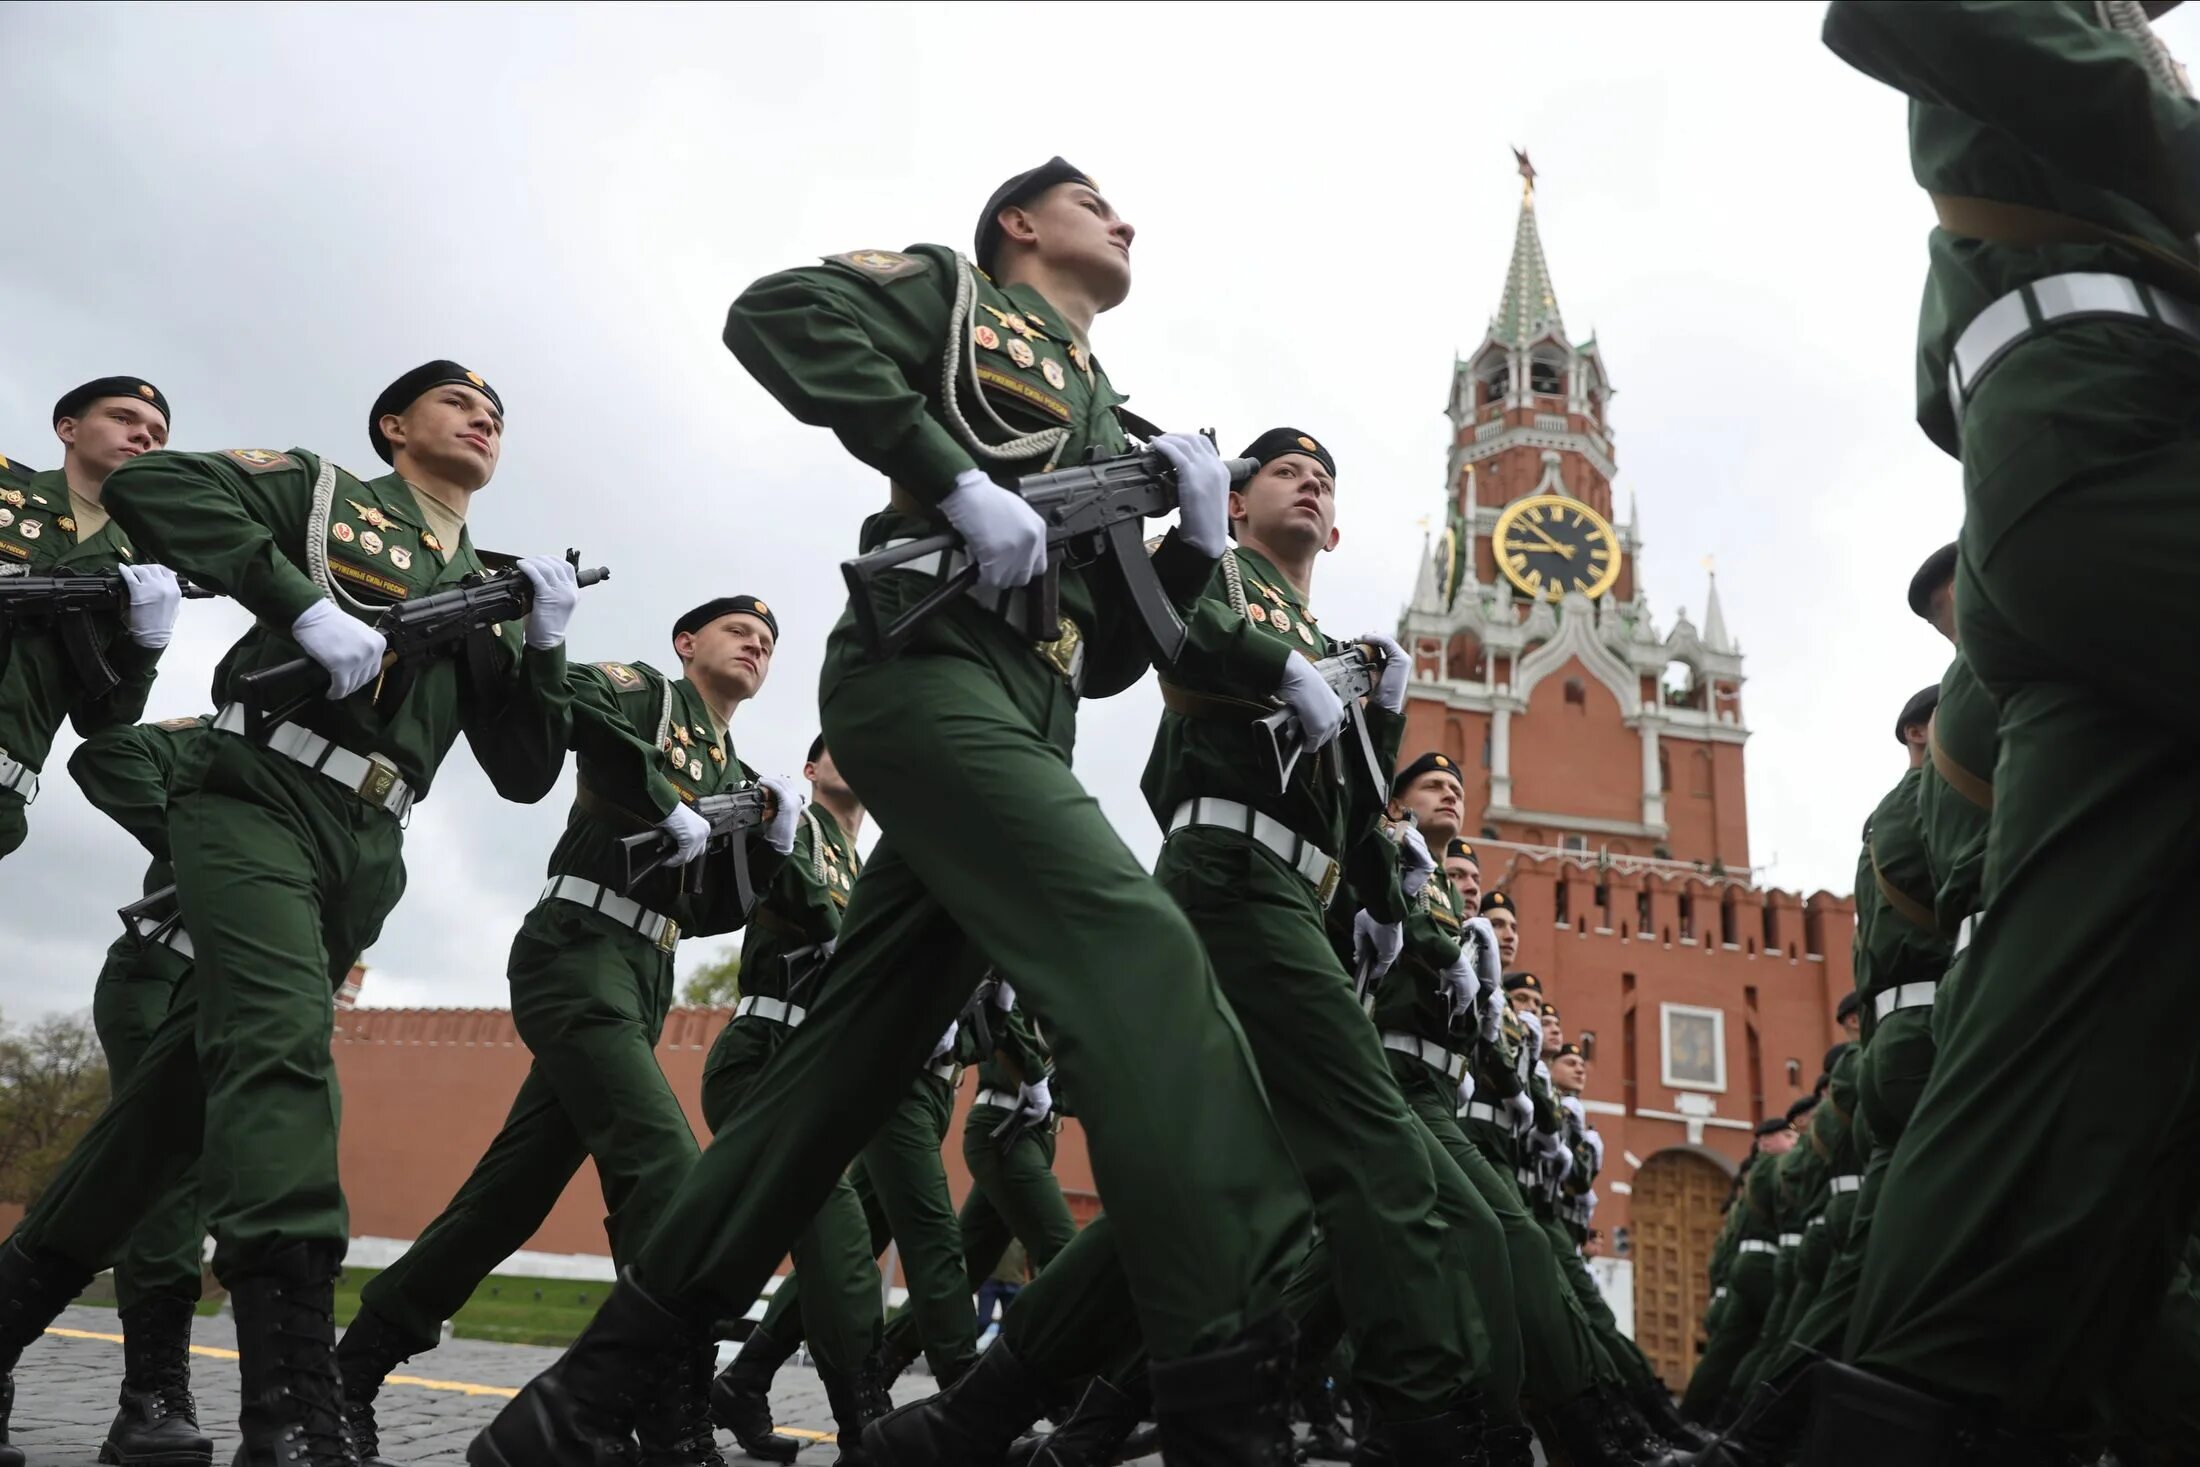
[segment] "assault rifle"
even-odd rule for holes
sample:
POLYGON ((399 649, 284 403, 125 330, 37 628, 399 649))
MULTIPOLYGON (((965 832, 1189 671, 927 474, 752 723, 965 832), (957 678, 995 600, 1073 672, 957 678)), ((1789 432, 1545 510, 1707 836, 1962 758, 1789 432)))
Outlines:
MULTIPOLYGON (((1354 772, 1364 777, 1378 802, 1387 799, 1389 779, 1376 754, 1360 700, 1372 692, 1383 670, 1384 654, 1371 644, 1359 643, 1338 654, 1316 661, 1313 666, 1343 702, 1345 725, 1330 750, 1334 778, 1340 785, 1347 782, 1345 740, 1352 740, 1351 760, 1354 772)), ((1297 763, 1306 748, 1306 730, 1290 708, 1281 708, 1257 721, 1256 727, 1263 731, 1264 772, 1272 779, 1279 794, 1287 790, 1297 763)))
MULTIPOLYGON (((385 638, 384 672, 374 697, 379 708, 394 709, 404 698, 422 661, 431 656, 452 652, 467 644, 475 632, 525 618, 534 601, 533 585, 515 566, 484 573, 471 573, 451 589, 393 603, 372 624, 385 638)), ((246 735, 255 740, 329 689, 329 672, 311 658, 302 657, 241 675, 234 682, 235 694, 246 710, 246 735)), ((578 570, 578 584, 584 588, 609 579, 607 567, 578 570)), ((578 553, 569 549, 566 559, 578 568, 578 553)))
MULTIPOLYGON (((749 833, 769 823, 777 809, 770 790, 759 782, 730 792, 702 797, 692 802, 689 808, 709 824, 710 833, 703 850, 682 869, 681 890, 692 895, 702 892, 705 865, 713 856, 723 855, 731 861, 737 898, 743 911, 751 908, 755 898, 748 863, 746 844, 749 833)), ((625 860, 625 889, 630 895, 641 881, 668 865, 677 852, 677 842, 670 832, 657 828, 621 839, 625 860)))
MULTIPOLYGON (((1047 524, 1048 568, 1042 579, 1026 588, 1017 625, 1019 634, 1039 643, 1059 637, 1059 572, 1065 561, 1074 566, 1111 558, 1157 653, 1164 662, 1173 662, 1187 635, 1143 549, 1143 520, 1173 511, 1178 503, 1174 468, 1158 451, 1142 448, 1111 457, 1096 449, 1083 465, 1020 478, 1015 490, 1047 524)), ((874 658, 894 655, 930 616, 977 585, 977 569, 958 534, 948 531, 872 551, 842 564, 856 629, 865 648, 874 658), (893 620, 884 623, 874 594, 880 574, 929 559, 942 570, 933 589, 893 620)), ((1251 459, 1226 460, 1232 486, 1244 483, 1259 466, 1251 459)))
POLYGON ((170 883, 119 909, 117 913, 127 931, 150 943, 160 941, 180 923, 180 903, 175 885, 170 883))
MULTIPOLYGON (((120 681, 94 632, 94 615, 125 616, 130 606, 126 584, 118 570, 90 574, 46 576, 0 574, 0 618, 11 624, 49 623, 57 633, 87 694, 96 698, 110 692, 120 681)), ((210 599, 218 593, 179 578, 180 591, 185 599, 210 599)))

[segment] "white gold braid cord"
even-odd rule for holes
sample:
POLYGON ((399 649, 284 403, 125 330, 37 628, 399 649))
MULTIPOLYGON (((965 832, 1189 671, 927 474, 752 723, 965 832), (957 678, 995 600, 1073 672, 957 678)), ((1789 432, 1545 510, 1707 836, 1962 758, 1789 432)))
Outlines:
POLYGON ((812 866, 813 878, 822 885, 826 880, 826 867, 825 860, 826 838, 812 809, 806 805, 801 813, 812 837, 812 866))
POLYGON ((334 582, 328 567, 327 529, 332 508, 336 474, 334 463, 324 460, 314 486, 310 510, 305 550, 309 576, 320 590, 345 609, 371 616, 379 613, 379 608, 350 595, 341 585, 334 582))
POLYGON ((1041 473, 1054 469, 1056 456, 1071 438, 1071 430, 1063 426, 1016 437, 1014 428, 999 417, 977 384, 977 350, 974 336, 968 329, 968 320, 974 305, 975 287, 973 268, 966 257, 957 252, 957 285, 942 362, 942 409, 949 423, 959 432, 976 458, 1006 463, 1047 455, 1041 473), (1007 442, 988 444, 981 438, 962 413, 958 399, 960 375, 964 366, 968 367, 978 403, 995 428, 1010 436, 1007 442))
POLYGON ((2166 45, 2154 31, 2139 0, 2096 0, 2097 12, 2104 26, 2135 39, 2145 55, 2149 69, 2157 80, 2174 94, 2189 97, 2193 94, 2185 76, 2166 45))

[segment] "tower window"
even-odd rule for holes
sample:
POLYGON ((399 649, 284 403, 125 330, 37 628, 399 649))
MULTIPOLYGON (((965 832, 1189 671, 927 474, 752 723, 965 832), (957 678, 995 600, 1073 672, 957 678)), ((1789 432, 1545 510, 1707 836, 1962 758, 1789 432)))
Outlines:
POLYGON ((1554 396, 1563 394, 1563 374, 1559 365, 1555 362, 1537 357, 1530 362, 1529 382, 1531 393, 1554 396))
POLYGON ((1583 680, 1576 677, 1568 677, 1563 686, 1565 705, 1586 710, 1586 688, 1583 680))
POLYGON ((1500 359, 1482 378, 1483 402, 1488 405, 1499 402, 1507 395, 1509 371, 1506 363, 1500 359))

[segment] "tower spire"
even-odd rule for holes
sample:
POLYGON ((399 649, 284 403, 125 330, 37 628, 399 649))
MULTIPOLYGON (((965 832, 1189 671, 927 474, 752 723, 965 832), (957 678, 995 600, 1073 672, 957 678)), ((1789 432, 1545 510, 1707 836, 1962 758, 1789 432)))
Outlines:
POLYGON ((1524 149, 1513 149, 1524 185, 1512 256, 1501 303, 1491 334, 1512 347, 1524 347, 1548 325, 1564 329, 1538 232, 1534 206, 1535 170, 1524 149))
POLYGON ((1709 579, 1704 626, 1702 637, 1704 645, 1714 652, 1727 653, 1733 651, 1717 587, 1715 564, 1711 556, 1706 556, 1704 563, 1709 579))

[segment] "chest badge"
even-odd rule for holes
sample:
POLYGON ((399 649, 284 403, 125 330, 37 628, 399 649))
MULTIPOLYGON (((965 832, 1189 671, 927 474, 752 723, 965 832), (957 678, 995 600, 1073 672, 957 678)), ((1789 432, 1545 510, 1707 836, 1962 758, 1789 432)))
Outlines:
POLYGON ((1027 369, 1035 364, 1036 354, 1029 344, 1021 338, 1010 338, 1006 344, 1007 353, 1018 368, 1027 369))
POLYGON ((1041 365, 1042 374, 1049 384, 1059 390, 1065 388, 1067 379, 1066 374, 1060 363, 1049 357, 1041 365))

